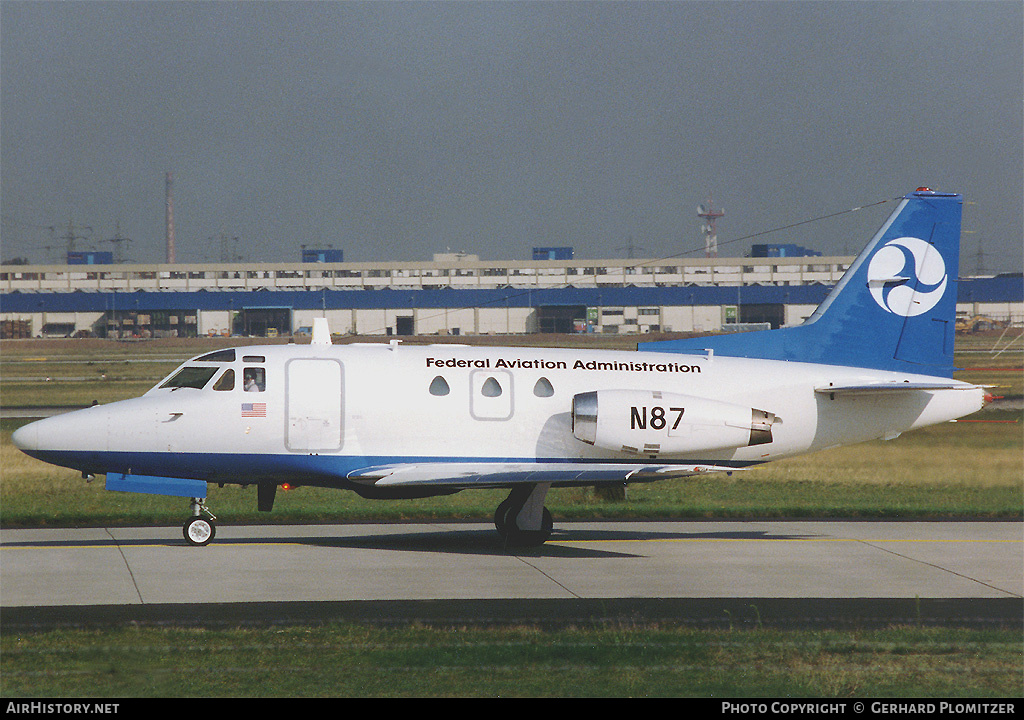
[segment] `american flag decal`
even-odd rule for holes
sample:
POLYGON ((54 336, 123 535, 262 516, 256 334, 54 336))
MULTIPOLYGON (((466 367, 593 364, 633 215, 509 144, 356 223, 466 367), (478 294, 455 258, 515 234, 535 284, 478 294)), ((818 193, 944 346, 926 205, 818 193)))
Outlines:
POLYGON ((241 417, 266 417, 266 413, 267 407, 266 403, 241 403, 241 417))

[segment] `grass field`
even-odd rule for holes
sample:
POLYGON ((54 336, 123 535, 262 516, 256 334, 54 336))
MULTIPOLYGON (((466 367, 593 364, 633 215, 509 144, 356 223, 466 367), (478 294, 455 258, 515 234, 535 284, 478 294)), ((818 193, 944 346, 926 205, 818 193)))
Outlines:
POLYGON ((21 637, 5 634, 0 643, 3 661, 0 692, 7 699, 24 696, 89 698, 178 697, 484 697, 899 698, 1019 698, 1021 683, 1020 631, 910 628, 863 631, 702 630, 668 626, 573 627, 549 630, 533 627, 377 627, 341 623, 315 627, 210 629, 129 627, 105 632, 76 630, 21 637))
MULTIPOLYGON (((881 630, 789 631, 766 629, 709 630, 645 624, 548 629, 537 627, 387 627, 334 623, 299 627, 176 628, 135 626, 101 630, 57 630, 0 634, 0 696, 65 698, 156 697, 733 697, 1020 698, 1024 665, 1020 629, 895 627, 881 630)), ((631 486, 624 500, 610 500, 585 489, 552 490, 548 504, 556 518, 787 517, 946 518, 1021 518, 1024 504, 1024 440, 1020 409, 982 412, 967 421, 910 432, 893 441, 862 443, 733 474, 631 486)), ((140 395, 186 358, 227 343, 206 339, 129 344, 100 341, 21 341, 0 343, 0 406, 82 405, 140 395)), ((106 492, 101 480, 88 484, 75 473, 31 460, 10 445, 10 432, 23 421, 5 420, 0 425, 0 527, 180 524, 187 509, 182 499, 106 492)), ((257 513, 254 489, 211 487, 209 502, 223 523, 274 522, 335 522, 437 518, 490 520, 503 491, 468 491, 450 497, 413 501, 365 501, 350 493, 304 488, 280 494, 272 514, 257 513)), ((1021 344, 999 352, 1007 338, 971 336, 959 344, 957 378, 1000 386, 992 394, 1021 395, 1021 344)), ((478 342, 561 343, 556 337, 482 338, 478 342)), ((618 347, 637 338, 599 337, 602 346, 618 347)))

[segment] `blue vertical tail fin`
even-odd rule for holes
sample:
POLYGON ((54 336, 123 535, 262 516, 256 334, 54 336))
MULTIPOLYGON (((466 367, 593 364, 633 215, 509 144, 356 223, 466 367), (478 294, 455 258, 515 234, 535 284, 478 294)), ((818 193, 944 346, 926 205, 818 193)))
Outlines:
POLYGON ((799 326, 773 330, 642 344, 637 349, 644 351, 699 353, 711 350, 720 355, 817 363, 951 377, 953 372, 953 349, 959 260, 962 196, 921 188, 905 197, 812 316, 799 326))

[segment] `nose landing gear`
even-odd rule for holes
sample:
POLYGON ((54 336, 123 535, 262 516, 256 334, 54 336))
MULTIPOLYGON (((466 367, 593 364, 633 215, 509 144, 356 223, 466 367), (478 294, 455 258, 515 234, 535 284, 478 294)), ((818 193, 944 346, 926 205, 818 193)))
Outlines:
POLYGON ((205 504, 205 498, 192 498, 190 505, 192 517, 183 524, 183 536, 188 543, 194 546, 205 546, 214 539, 216 530, 214 522, 216 518, 209 510, 205 504), (201 517, 205 513, 209 519, 201 517))

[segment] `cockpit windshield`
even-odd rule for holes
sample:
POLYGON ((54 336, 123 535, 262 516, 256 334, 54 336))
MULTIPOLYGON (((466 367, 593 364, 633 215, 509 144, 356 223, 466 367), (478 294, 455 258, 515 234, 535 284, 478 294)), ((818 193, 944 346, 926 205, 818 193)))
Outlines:
POLYGON ((204 387, 217 372, 220 368, 216 366, 203 367, 185 366, 159 387, 164 388, 189 388, 200 389, 204 387))
POLYGON ((194 359, 194 361, 201 362, 234 362, 235 358, 235 349, 227 349, 208 353, 194 359))

